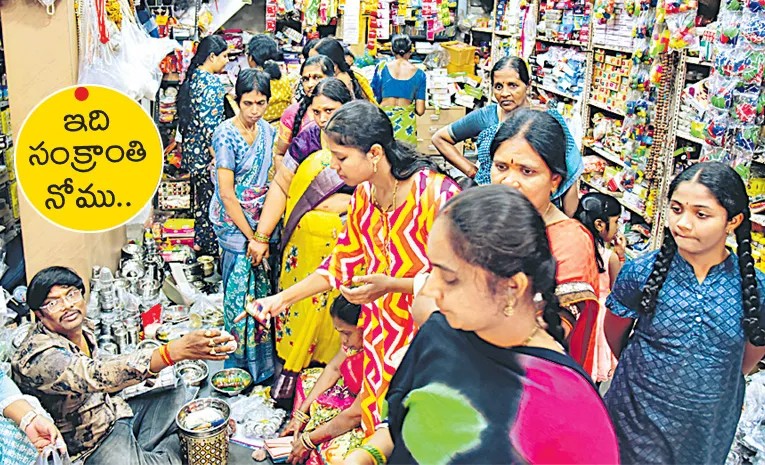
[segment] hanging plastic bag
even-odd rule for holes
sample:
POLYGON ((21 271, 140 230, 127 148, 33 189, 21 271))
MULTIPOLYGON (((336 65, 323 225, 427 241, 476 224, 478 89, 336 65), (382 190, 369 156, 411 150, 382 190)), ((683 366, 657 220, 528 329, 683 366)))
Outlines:
POLYGON ((55 14, 55 0, 38 0, 46 9, 46 13, 51 16, 55 14))
POLYGON ((727 110, 731 108, 733 103, 733 98, 736 86, 736 80, 720 76, 713 76, 709 83, 709 101, 713 107, 719 110, 727 110))
POLYGON ((669 48, 679 50, 696 45, 697 41, 697 37, 695 33, 695 26, 696 10, 683 13, 667 15, 666 24, 670 31, 669 48))
POLYGON ((740 11, 728 11, 724 10, 720 12, 718 19, 719 26, 717 33, 717 39, 720 44, 729 45, 735 45, 738 40, 742 19, 742 15, 740 11))
POLYGON ((96 9, 96 2, 82 2, 80 6, 81 14, 80 48, 81 49, 78 84, 103 85, 120 91, 134 99, 144 98, 154 100, 159 88, 162 75, 159 69, 159 64, 167 54, 178 48, 178 43, 170 38, 154 39, 149 37, 145 31, 138 23, 127 0, 118 0, 122 14, 121 29, 96 9), (99 28, 99 23, 106 24, 106 28, 99 28))
POLYGON ((733 101, 733 107, 731 112, 735 121, 744 125, 750 125, 755 124, 757 112, 757 105, 759 94, 735 93, 733 101))
MULTIPOLYGON (((718 147, 725 147, 726 135, 730 122, 730 120, 727 112, 722 112, 710 111, 707 123, 705 138, 707 144, 718 147)), ((721 161, 719 160, 710 160, 713 161, 721 161)))
POLYGON ((759 45, 765 44, 765 12, 753 14, 745 14, 742 19, 740 33, 743 38, 747 40, 750 44, 759 45))
POLYGON ((55 445, 50 445, 44 448, 44 449, 35 462, 35 465, 71 465, 72 463, 67 452, 62 452, 59 450, 60 444, 56 443, 55 445))

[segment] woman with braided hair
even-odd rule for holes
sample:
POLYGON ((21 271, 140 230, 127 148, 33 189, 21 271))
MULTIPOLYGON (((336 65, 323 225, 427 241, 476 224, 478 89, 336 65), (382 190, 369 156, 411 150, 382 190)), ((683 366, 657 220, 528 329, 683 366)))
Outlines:
POLYGON ((447 203, 433 225, 428 243, 428 256, 434 269, 421 292, 434 300, 440 310, 433 312, 415 337, 393 379, 387 397, 389 417, 388 428, 380 428, 368 443, 350 453, 345 463, 360 464, 386 463, 379 459, 386 455, 390 464, 420 463, 555 463, 618 463, 617 441, 607 411, 588 376, 575 361, 565 354, 563 332, 556 295, 556 264, 549 247, 545 224, 535 206, 519 191, 499 184, 466 190, 447 203), (541 328, 537 315, 541 311, 547 328, 541 328))
POLYGON ((721 163, 699 163, 681 173, 670 186, 669 225, 660 251, 645 255, 624 265, 607 300, 606 336, 614 353, 621 356, 612 385, 605 398, 619 438, 622 463, 668 463, 723 464, 732 443, 743 404, 745 385, 743 374, 748 373, 765 354, 765 331, 762 324, 762 305, 758 288, 765 286, 765 275, 755 269, 751 253, 749 201, 743 181, 733 169, 721 163), (726 238, 735 231, 738 254, 731 253, 725 246, 726 238), (625 348, 633 324, 634 333, 625 348))
POLYGON ((311 100, 309 96, 311 95, 315 86, 325 78, 334 76, 334 63, 328 58, 322 54, 306 59, 301 67, 301 87, 304 93, 300 101, 291 105, 284 111, 279 124, 278 139, 274 147, 274 156, 278 158, 279 165, 293 139, 305 128, 313 124, 313 116, 309 110, 311 100))
MULTIPOLYGON (((284 227, 281 236, 282 264, 278 290, 286 289, 314 272, 335 247, 338 235, 343 229, 343 216, 347 211, 354 188, 346 184, 329 165, 332 155, 322 140, 322 131, 335 111, 353 99, 345 84, 335 78, 326 78, 318 83, 304 100, 310 108, 315 122, 293 140, 277 172, 266 199, 256 232, 264 237, 270 237, 284 214, 284 227)), ((275 328, 277 355, 283 366, 272 390, 272 397, 279 400, 293 397, 300 372, 312 362, 329 363, 340 347, 340 340, 329 313, 329 307, 340 292, 335 290, 325 292, 295 303, 286 314, 277 318, 275 328)), ((269 251, 268 240, 255 245, 252 257, 257 265, 269 251)))
POLYGON ((356 99, 376 102, 373 91, 369 82, 362 74, 356 72, 350 67, 345 59, 345 51, 342 44, 336 38, 327 37, 318 41, 309 53, 309 56, 324 55, 331 59, 335 65, 335 76, 345 83, 356 99))

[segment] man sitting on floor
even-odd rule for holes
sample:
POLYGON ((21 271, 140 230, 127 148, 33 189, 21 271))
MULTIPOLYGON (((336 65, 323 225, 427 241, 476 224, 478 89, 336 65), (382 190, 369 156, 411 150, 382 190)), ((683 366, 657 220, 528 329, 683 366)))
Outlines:
POLYGON ((181 360, 192 359, 225 360, 232 346, 220 346, 234 339, 230 336, 221 336, 218 330, 195 331, 158 349, 145 349, 117 356, 99 354, 93 327, 86 320, 85 288, 82 279, 72 270, 62 267, 51 267, 39 272, 29 284, 27 300, 38 319, 12 359, 12 375, 22 392, 37 397, 54 419, 65 440, 70 455, 76 459, 86 459, 86 465, 118 465, 181 464, 180 445, 174 421, 175 415, 187 400, 185 389, 181 387, 155 394, 149 394, 126 401, 112 394, 157 375, 160 370, 181 360))

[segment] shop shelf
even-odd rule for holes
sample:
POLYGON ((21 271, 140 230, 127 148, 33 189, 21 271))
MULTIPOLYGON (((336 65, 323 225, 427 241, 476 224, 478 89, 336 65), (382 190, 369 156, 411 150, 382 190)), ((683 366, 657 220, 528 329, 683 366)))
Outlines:
POLYGON ((632 54, 633 52, 634 51, 630 48, 613 46, 597 44, 593 44, 593 48, 611 51, 619 53, 632 54))
POLYGON ((685 59, 687 63, 689 63, 698 65, 711 67, 714 66, 714 63, 709 61, 703 60, 702 60, 698 57, 696 57, 686 56, 685 59))
POLYGON ((625 116, 625 111, 620 109, 613 108, 603 103, 590 99, 588 103, 592 106, 602 109, 623 117, 625 116))
POLYGON ((545 42, 562 45, 569 45, 581 47, 588 47, 586 42, 571 40, 563 41, 559 41, 559 40, 542 37, 536 36, 536 40, 541 42, 545 42))
POLYGON ((583 183, 595 190, 606 195, 612 196, 618 200, 620 204, 632 212, 636 214, 645 219, 646 219, 646 212, 639 209, 624 202, 622 198, 614 195, 615 193, 609 191, 586 180, 582 179, 583 183))
POLYGON ((620 156, 609 151, 604 148, 594 144, 595 143, 589 142, 591 143, 585 143, 584 146, 590 149, 600 156, 609 161, 615 164, 623 167, 626 166, 625 161, 621 160, 620 156))
POLYGON ((577 101, 579 101, 581 97, 579 96, 575 96, 566 92, 562 91, 550 86, 545 86, 534 82, 533 86, 537 88, 556 95, 560 96, 577 101))
POLYGON ((704 144, 706 140, 699 138, 695 137, 691 135, 688 133, 682 131, 678 131, 677 133, 677 137, 678 137, 685 140, 699 144, 704 144))

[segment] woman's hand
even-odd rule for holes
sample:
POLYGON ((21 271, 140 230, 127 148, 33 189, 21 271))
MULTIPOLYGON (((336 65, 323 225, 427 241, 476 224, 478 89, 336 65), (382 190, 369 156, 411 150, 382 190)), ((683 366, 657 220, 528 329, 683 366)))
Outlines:
POLYGON ((269 257, 269 244, 260 242, 253 240, 249 240, 246 255, 252 260, 252 264, 254 267, 259 265, 263 259, 269 257))
MULTIPOLYGON (((281 293, 275 295, 256 300, 253 311, 250 315, 261 323, 267 322, 271 317, 275 317, 284 312, 288 306, 284 301, 281 293)), ((243 319, 248 315, 248 311, 245 310, 234 319, 234 323, 237 323, 243 319)))
POLYGON ((200 330, 194 331, 168 344, 168 350, 173 361, 190 360, 224 360, 228 359, 227 353, 232 352, 237 348, 227 343, 234 340, 233 336, 229 335, 222 336, 219 330, 212 329, 210 330, 200 330))
POLYGON ((344 465, 375 465, 375 461, 370 454, 362 450, 354 450, 349 453, 345 458, 343 462, 344 465))
POLYGON ((616 253, 619 259, 623 261, 625 257, 626 249, 627 244, 626 239, 620 232, 613 238, 612 242, 614 253, 616 253))
POLYGON ((310 453, 310 450, 305 447, 299 437, 296 437, 292 444, 292 451, 287 459, 287 463, 297 465, 305 462, 306 459, 310 453))
POLYGON ((290 435, 290 434, 294 435, 301 432, 305 425, 305 424, 293 417, 287 425, 284 430, 280 435, 280 437, 284 437, 290 435))
POLYGON ((342 293, 350 303, 360 305, 367 304, 390 292, 391 278, 383 274, 372 274, 374 275, 359 276, 352 279, 353 283, 361 286, 352 288, 344 286, 339 287, 342 293))
POLYGON ((478 172, 478 167, 475 165, 471 163, 470 162, 464 174, 468 177, 472 179, 474 179, 478 172))
POLYGON ((42 452, 44 448, 50 445, 55 445, 59 441, 59 450, 62 454, 66 452, 66 446, 62 439, 61 434, 55 425, 49 420, 43 416, 38 414, 29 424, 24 432, 27 436, 38 452, 42 452))

